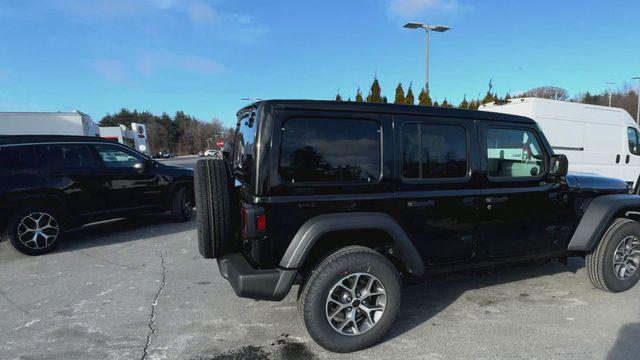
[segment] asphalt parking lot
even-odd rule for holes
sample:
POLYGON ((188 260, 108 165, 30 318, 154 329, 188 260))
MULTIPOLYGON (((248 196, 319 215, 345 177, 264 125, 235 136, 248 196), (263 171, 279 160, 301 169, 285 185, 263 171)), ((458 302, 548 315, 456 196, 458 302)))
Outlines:
POLYGON ((571 259, 568 265, 553 262, 542 265, 525 265, 491 271, 440 276, 423 283, 407 283, 403 291, 403 306, 399 319, 391 333, 379 346, 353 354, 339 355, 326 352, 312 342, 298 319, 295 300, 296 288, 282 303, 262 302, 237 298, 212 261, 202 259, 197 252, 196 222, 172 223, 164 216, 146 216, 135 219, 114 221, 88 226, 70 233, 55 252, 41 257, 29 257, 13 251, 6 242, 0 243, 0 359, 331 359, 335 358, 358 359, 638 359, 640 351, 640 285, 623 294, 610 294, 594 289, 587 278, 582 259, 571 259))

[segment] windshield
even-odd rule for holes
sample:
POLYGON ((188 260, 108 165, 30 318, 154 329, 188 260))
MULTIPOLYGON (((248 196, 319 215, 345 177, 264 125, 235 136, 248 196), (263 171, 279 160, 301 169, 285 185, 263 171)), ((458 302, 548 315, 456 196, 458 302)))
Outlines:
POLYGON ((237 127, 233 163, 234 175, 242 182, 249 184, 251 181, 255 156, 255 143, 257 124, 255 112, 248 112, 240 115, 237 127))

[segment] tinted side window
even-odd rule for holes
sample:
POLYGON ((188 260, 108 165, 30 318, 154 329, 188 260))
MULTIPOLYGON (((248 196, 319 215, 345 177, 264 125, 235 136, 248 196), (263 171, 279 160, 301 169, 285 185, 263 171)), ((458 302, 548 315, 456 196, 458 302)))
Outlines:
POLYGON ((109 167, 124 168, 132 168, 137 163, 143 162, 145 158, 133 151, 124 148, 124 147, 108 144, 102 145, 94 145, 94 146, 105 166, 109 167))
POLYGON ((381 154, 380 127, 377 122, 368 120, 340 119, 292 119, 285 122, 282 127, 282 135, 280 159, 280 175, 282 179, 291 183, 308 182, 355 182, 370 183, 378 180, 381 173, 381 154))
POLYGON ((256 130, 258 126, 257 116, 247 116, 240 119, 237 129, 234 152, 234 171, 240 180, 244 182, 249 183, 251 180, 255 155, 255 150, 256 130))
POLYGON ((545 158, 541 147, 533 133, 529 130, 521 129, 489 128, 487 131, 487 167, 488 175, 495 178, 506 177, 536 177, 542 174, 545 169, 545 158))
POLYGON ((95 166, 95 160, 87 145, 79 144, 53 144, 49 145, 46 144, 42 145, 38 145, 38 156, 39 162, 43 168, 50 169, 73 168, 83 168, 95 166))
POLYGON ((10 146, 8 147, 0 147, 0 168, 4 174, 8 175, 22 170, 33 169, 37 169, 37 165, 34 148, 33 146, 10 146))
POLYGON ((635 128, 629 127, 627 131, 628 133, 628 138, 629 150, 632 154, 636 155, 640 155, 640 149, 639 145, 640 137, 637 130, 635 128))
POLYGON ((403 177, 410 179, 464 178, 467 174, 468 169, 467 162, 467 146, 466 131, 464 127, 455 125, 413 124, 403 126, 402 134, 403 154, 403 177))

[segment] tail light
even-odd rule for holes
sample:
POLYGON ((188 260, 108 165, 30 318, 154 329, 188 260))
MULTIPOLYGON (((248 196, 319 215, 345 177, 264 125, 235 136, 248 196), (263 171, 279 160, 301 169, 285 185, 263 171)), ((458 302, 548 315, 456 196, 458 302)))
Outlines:
POLYGON ((242 233, 243 237, 247 239, 256 237, 262 235, 262 233, 266 231, 267 225, 267 219, 263 209, 259 207, 242 207, 241 209, 242 233))

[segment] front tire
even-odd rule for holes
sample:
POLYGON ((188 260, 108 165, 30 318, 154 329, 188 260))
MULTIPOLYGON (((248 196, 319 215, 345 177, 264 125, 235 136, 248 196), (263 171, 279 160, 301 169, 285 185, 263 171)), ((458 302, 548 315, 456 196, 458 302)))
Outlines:
POLYGON ((302 287, 298 303, 298 309, 303 323, 309 334, 319 345, 328 350, 341 353, 357 351, 375 345, 386 335, 393 325, 399 312, 401 300, 401 284, 398 272, 390 261, 382 255, 368 248, 360 246, 351 246, 337 250, 326 258, 312 270, 302 287))
POLYGON ((174 221, 179 222, 184 222, 188 221, 192 218, 193 208, 193 202, 188 188, 182 187, 177 190, 174 194, 172 199, 171 210, 171 214, 174 221))
POLYGON ((605 233, 595 250, 586 256, 586 267, 591 281, 596 288, 610 292, 620 292, 625 291, 633 287, 640 279, 640 272, 638 268, 640 265, 640 223, 626 218, 617 218, 605 233))
POLYGON ((28 255, 36 256, 50 252, 56 248, 63 236, 64 231, 59 214, 54 210, 49 208, 31 207, 18 210, 14 216, 8 221, 6 229, 6 236, 13 248, 22 253, 28 255))

